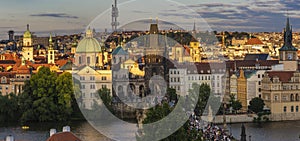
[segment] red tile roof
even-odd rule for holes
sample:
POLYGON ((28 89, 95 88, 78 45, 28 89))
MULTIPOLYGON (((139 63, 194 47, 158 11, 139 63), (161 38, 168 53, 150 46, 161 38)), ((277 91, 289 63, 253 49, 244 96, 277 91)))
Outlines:
POLYGON ((268 76, 272 79, 275 77, 279 77, 279 80, 282 82, 288 82, 290 81, 292 76, 293 76, 294 72, 295 71, 269 71, 271 72, 267 72, 268 76))
POLYGON ((70 132, 60 132, 62 133, 57 133, 48 138, 47 141, 83 141, 77 137, 77 136, 70 132))
POLYGON ((252 38, 248 40, 245 45, 264 45, 262 41, 260 39, 256 38, 252 38))

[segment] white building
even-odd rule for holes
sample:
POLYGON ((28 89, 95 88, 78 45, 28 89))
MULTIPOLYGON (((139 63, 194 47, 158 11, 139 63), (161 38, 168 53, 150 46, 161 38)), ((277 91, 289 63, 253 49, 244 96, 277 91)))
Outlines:
POLYGON ((73 75, 74 83, 78 84, 80 88, 81 98, 82 103, 78 105, 86 109, 91 109, 95 103, 93 102, 99 102, 99 97, 97 91, 103 88, 108 88, 112 94, 112 71, 108 68, 104 70, 103 63, 103 59, 104 58, 100 57, 102 52, 101 47, 98 41, 94 37, 93 39, 93 34, 92 30, 88 29, 84 38, 80 41, 76 50, 74 66, 72 71, 73 75))
POLYGON ((200 85, 203 84, 208 84, 212 90, 212 92, 216 94, 220 95, 225 92, 224 91, 225 86, 223 77, 225 73, 225 68, 222 68, 223 64, 221 63, 194 63, 196 64, 191 64, 191 66, 186 65, 186 64, 181 66, 177 68, 171 69, 169 71, 169 81, 170 87, 176 89, 178 95, 182 95, 183 96, 188 95, 189 90, 192 88, 192 84, 195 83, 200 85), (215 68, 216 65, 219 68, 215 68))

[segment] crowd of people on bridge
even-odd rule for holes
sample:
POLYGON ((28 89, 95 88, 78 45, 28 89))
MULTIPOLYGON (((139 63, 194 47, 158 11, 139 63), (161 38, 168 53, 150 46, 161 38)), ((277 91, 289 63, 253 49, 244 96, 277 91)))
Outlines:
POLYGON ((224 130, 218 126, 211 123, 203 122, 205 121, 200 120, 199 116, 195 115, 197 114, 192 113, 190 117, 189 122, 190 131, 195 130, 200 134, 202 134, 202 140, 209 141, 231 141, 231 139, 234 138, 230 135, 224 130))

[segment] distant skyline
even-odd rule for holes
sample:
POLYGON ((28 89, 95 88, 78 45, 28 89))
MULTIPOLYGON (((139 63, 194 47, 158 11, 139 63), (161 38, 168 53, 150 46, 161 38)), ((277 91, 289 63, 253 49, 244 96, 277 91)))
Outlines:
MULTIPOLYGON (((134 21, 136 19, 158 18, 164 20, 175 22, 185 29, 190 30, 193 28, 193 21, 198 20, 199 14, 212 30, 223 31, 235 31, 258 32, 280 32, 284 27, 286 19, 287 9, 294 31, 300 32, 300 3, 294 0, 232 0, 173 0, 183 5, 165 1, 163 5, 161 0, 118 0, 120 13, 120 23, 124 24, 128 21, 134 21), (196 11, 191 13, 191 10, 196 11)), ((30 24, 31 31, 36 33, 39 36, 44 36, 51 32, 59 35, 83 32, 86 27, 99 15, 104 12, 107 12, 95 21, 102 24, 95 24, 95 28, 102 31, 106 28, 110 30, 111 12, 110 10, 113 0, 87 0, 85 1, 79 0, 6 0, 1 2, 0 15, 0 39, 7 39, 7 30, 14 30, 18 35, 26 30, 26 24, 30 24)), ((199 29, 206 26, 200 22, 196 24, 199 29)))

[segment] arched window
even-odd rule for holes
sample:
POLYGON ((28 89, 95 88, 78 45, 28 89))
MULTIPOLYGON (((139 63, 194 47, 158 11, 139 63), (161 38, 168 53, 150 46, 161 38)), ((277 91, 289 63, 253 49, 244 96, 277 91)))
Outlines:
POLYGON ((299 96, 300 95, 296 94, 296 101, 299 101, 299 96))
POLYGON ((294 95, 292 93, 290 96, 290 101, 294 101, 294 95))
POLYGON ((285 106, 284 105, 283 111, 286 112, 287 111, 287 107, 285 106))

